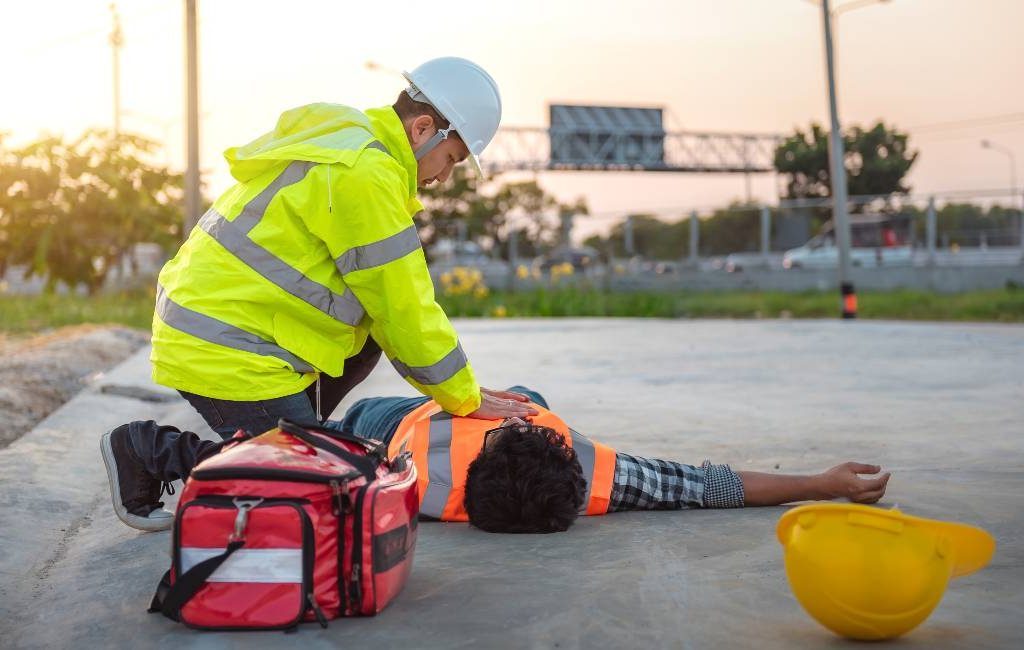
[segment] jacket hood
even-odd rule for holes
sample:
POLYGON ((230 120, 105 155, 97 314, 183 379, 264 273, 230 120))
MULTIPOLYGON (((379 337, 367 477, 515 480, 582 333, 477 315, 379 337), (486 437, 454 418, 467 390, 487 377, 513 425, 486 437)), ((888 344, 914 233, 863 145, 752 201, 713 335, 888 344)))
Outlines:
POLYGON ((239 183, 251 180, 283 160, 301 160, 319 163, 332 163, 354 164, 365 144, 375 139, 370 120, 364 113, 356 109, 338 104, 316 103, 292 109, 281 114, 274 129, 243 146, 230 148, 223 152, 232 175, 239 183))

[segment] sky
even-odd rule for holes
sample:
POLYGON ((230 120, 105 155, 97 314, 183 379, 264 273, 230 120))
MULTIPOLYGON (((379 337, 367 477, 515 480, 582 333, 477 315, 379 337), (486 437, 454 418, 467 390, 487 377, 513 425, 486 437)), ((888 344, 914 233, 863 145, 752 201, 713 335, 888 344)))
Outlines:
MULTIPOLYGON (((664 107, 672 130, 789 133, 814 121, 828 124, 821 13, 814 0, 519 0, 512 2, 390 0, 366 3, 319 0, 199 0, 201 163, 209 194, 220 193, 232 183, 220 153, 270 130, 282 110, 314 101, 336 102, 363 108, 391 103, 405 84, 397 74, 366 69, 369 60, 399 71, 436 56, 460 55, 483 65, 500 84, 506 125, 545 126, 549 102, 664 107)), ((1019 161, 1018 186, 1024 182, 1024 0, 894 0, 841 13, 837 20, 836 56, 840 119, 847 126, 881 120, 907 131, 920 155, 907 180, 915 193, 1001 189, 1010 187, 1010 157, 979 145, 983 137, 1011 151, 1019 161)), ((110 127, 113 120, 110 2, 89 0, 0 0, 0 55, 6 64, 0 99, 0 129, 14 145, 50 132, 71 137, 92 126, 110 127)), ((183 0, 122 0, 117 3, 124 35, 121 57, 122 128, 168 142, 165 160, 177 169, 183 166, 184 57, 183 0)), ((544 188, 566 202, 583 195, 593 213, 591 227, 631 212, 652 212, 669 218, 725 204, 746 194, 743 175, 544 172, 537 177, 544 188)), ((779 180, 767 173, 752 178, 753 198, 774 203, 779 180)))

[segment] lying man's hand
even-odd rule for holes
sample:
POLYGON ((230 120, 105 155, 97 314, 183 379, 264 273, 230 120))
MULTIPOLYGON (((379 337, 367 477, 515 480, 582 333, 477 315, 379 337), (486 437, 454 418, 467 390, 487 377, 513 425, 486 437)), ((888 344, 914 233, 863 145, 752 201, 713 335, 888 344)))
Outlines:
POLYGON ((528 398, 518 393, 481 388, 481 403, 478 409, 466 416, 479 419, 504 419, 516 417, 526 417, 539 414, 536 410, 528 404, 528 398))
POLYGON ((835 498, 844 497, 855 503, 875 503, 883 496, 890 476, 889 471, 874 478, 867 479, 861 478, 858 474, 878 474, 882 468, 878 466, 852 462, 848 462, 836 466, 819 475, 821 487, 827 498, 835 498))

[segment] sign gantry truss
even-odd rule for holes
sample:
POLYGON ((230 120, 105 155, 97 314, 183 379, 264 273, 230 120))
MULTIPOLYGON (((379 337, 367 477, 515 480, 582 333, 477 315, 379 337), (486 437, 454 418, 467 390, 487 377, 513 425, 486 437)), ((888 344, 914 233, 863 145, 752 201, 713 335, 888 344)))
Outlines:
POLYGON ((499 130, 484 155, 484 166, 489 172, 563 170, 688 172, 695 173, 753 173, 774 171, 774 151, 784 138, 780 135, 701 132, 664 132, 655 138, 628 132, 609 130, 592 130, 585 132, 565 128, 521 127, 505 127, 499 130))

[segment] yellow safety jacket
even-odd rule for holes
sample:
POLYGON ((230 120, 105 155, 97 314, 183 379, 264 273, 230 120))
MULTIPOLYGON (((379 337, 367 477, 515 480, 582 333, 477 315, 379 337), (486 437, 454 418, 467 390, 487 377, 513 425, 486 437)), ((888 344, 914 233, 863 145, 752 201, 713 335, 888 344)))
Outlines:
POLYGON ((161 385, 217 399, 251 401, 285 396, 305 389, 321 373, 341 377, 346 359, 357 353, 371 334, 399 372, 413 386, 454 414, 467 414, 479 407, 479 387, 453 328, 434 298, 434 290, 412 217, 423 208, 417 197, 417 163, 400 119, 390 106, 363 112, 339 105, 313 104, 282 113, 275 129, 243 147, 229 149, 224 153, 237 184, 219 198, 159 275, 152 341, 153 380, 161 385))

